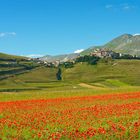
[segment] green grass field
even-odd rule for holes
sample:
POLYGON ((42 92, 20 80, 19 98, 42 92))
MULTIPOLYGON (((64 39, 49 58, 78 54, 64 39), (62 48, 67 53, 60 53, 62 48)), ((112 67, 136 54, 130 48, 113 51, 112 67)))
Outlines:
POLYGON ((29 139, 37 140, 46 139, 56 139, 60 140, 71 139, 104 139, 116 140, 125 139, 136 139, 140 138, 140 133, 139 129, 140 125, 139 116, 140 80, 140 61, 134 60, 116 60, 109 63, 100 62, 96 65, 89 65, 86 63, 78 63, 72 68, 62 68, 62 81, 57 81, 56 78, 57 68, 48 68, 44 66, 37 67, 22 74, 14 74, 8 78, 0 81, 0 119, 1 123, 0 128, 0 139, 22 139, 28 140, 29 139))
POLYGON ((44 66, 38 67, 25 73, 17 75, 13 75, 13 76, 6 79, 0 81, 0 91, 3 92, 3 91, 8 92, 22 91, 22 93, 25 89, 26 91, 31 90, 36 91, 54 91, 59 90, 63 91, 68 90, 81 90, 85 89, 96 90, 106 90, 106 89, 111 91, 113 90, 117 90, 123 88, 136 88, 140 86, 140 61, 138 60, 114 60, 109 63, 100 62, 96 65, 90 65, 86 63, 80 63, 76 64, 73 68, 62 68, 62 81, 57 81, 56 78, 57 68, 48 68, 44 66), (90 87, 83 87, 79 85, 81 83, 85 83, 91 85, 89 86, 94 86, 94 88, 94 89, 90 87), (102 89, 99 88, 101 87, 102 89))
POLYGON ((60 98, 75 97, 79 96, 80 97, 85 96, 102 95, 110 94, 127 93, 136 92, 140 91, 140 87, 127 87, 119 88, 111 89, 113 88, 97 89, 92 89, 81 87, 77 85, 71 86, 73 85, 69 86, 68 86, 56 88, 51 88, 42 90, 32 89, 33 90, 29 89, 25 90, 26 89, 20 90, 17 92, 13 91, 5 92, 0 92, 0 101, 11 101, 22 100, 26 100, 35 99, 33 100, 40 99, 45 99, 60 98), (76 89, 74 88, 77 87, 76 89))

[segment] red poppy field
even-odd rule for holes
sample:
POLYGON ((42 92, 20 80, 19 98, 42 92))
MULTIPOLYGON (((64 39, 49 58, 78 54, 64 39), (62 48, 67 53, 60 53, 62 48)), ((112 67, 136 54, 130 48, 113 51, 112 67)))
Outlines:
POLYGON ((49 140, 70 139, 74 140, 81 139, 97 139, 122 140, 127 140, 140 139, 140 92, 132 92, 134 93, 112 94, 78 97, 64 98, 37 100, 11 101, 7 102, 0 102, 0 139, 5 140, 28 140, 32 139, 37 140, 49 140))

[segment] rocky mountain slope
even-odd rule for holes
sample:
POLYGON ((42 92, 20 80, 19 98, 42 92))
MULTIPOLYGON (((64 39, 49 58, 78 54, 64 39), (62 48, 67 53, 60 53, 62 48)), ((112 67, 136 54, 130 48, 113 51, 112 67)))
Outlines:
POLYGON ((125 34, 123 35, 122 35, 114 39, 106 44, 102 46, 92 47, 85 50, 80 54, 84 55, 82 54, 88 54, 94 51, 96 47, 97 48, 104 48, 112 50, 116 52, 127 54, 140 56, 140 35, 136 34, 138 35, 125 34))

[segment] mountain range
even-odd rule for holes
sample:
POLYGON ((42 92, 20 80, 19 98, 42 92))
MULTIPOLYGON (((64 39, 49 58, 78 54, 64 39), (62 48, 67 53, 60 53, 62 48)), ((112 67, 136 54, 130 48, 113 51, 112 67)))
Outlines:
POLYGON ((97 48, 104 48, 117 52, 127 54, 133 55, 140 56, 140 35, 137 34, 135 35, 128 34, 124 34, 116 38, 104 45, 100 46, 94 46, 87 49, 82 52, 81 51, 81 55, 87 55, 94 51, 96 47, 97 48))
POLYGON ((100 48, 107 49, 117 52, 125 54, 129 54, 135 56, 133 55, 140 56, 140 35, 138 34, 133 35, 129 34, 124 34, 112 40, 104 45, 100 46, 94 46, 87 49, 86 49, 80 53, 79 54, 77 53, 61 55, 53 56, 47 55, 43 57, 39 58, 42 60, 45 60, 49 62, 55 61, 59 60, 58 61, 64 62, 69 60, 74 59, 80 55, 82 56, 84 55, 88 55, 93 52, 94 52, 95 49, 100 48))
POLYGON ((39 59, 43 61, 52 62, 57 61, 64 62, 75 59, 76 58, 81 54, 75 53, 71 53, 73 54, 66 54, 53 56, 49 55, 47 55, 43 57, 39 58, 39 59))
MULTIPOLYGON (((112 40, 104 45, 100 46, 93 46, 87 49, 86 49, 80 53, 77 53, 65 54, 53 56, 49 55, 44 56, 39 58, 40 60, 45 61, 52 62, 57 61, 64 62, 75 59, 76 58, 79 56, 88 55, 93 52, 98 48, 107 49, 117 52, 125 54, 129 54, 134 56, 135 55, 140 57, 140 34, 130 35, 132 34, 124 34, 112 40)), ((1 53, 0 54, 0 58, 5 58, 3 57, 10 58, 18 58, 16 57, 20 58, 24 58, 22 57, 14 56, 1 53)))

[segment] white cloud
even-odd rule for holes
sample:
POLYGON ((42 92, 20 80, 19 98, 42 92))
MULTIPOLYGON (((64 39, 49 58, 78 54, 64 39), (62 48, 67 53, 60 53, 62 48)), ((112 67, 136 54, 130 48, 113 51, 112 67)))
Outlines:
POLYGON ((128 6, 125 6, 124 5, 123 10, 128 10, 132 7, 128 6))
POLYGON ((0 32, 0 38, 1 38, 9 36, 15 36, 17 34, 14 32, 0 32))
POLYGON ((85 50, 83 49, 79 49, 73 52, 76 53, 80 53, 85 50))
POLYGON ((106 10, 107 9, 111 9, 116 11, 121 10, 127 11, 130 10, 137 8, 135 7, 137 6, 126 3, 121 3, 123 4, 115 5, 109 4, 105 5, 106 10))
POLYGON ((107 9, 113 8, 113 5, 109 4, 104 7, 107 9))
POLYGON ((140 33, 137 33, 132 36, 135 36, 140 35, 140 33))
POLYGON ((4 37, 5 35, 5 33, 0 33, 0 37, 4 37))
POLYGON ((45 55, 39 54, 31 54, 27 55, 23 55, 27 57, 34 58, 43 57, 45 55))
POLYGON ((123 4, 122 4, 119 6, 123 9, 121 10, 130 10, 135 8, 135 6, 133 5, 131 5, 127 3, 123 4))

